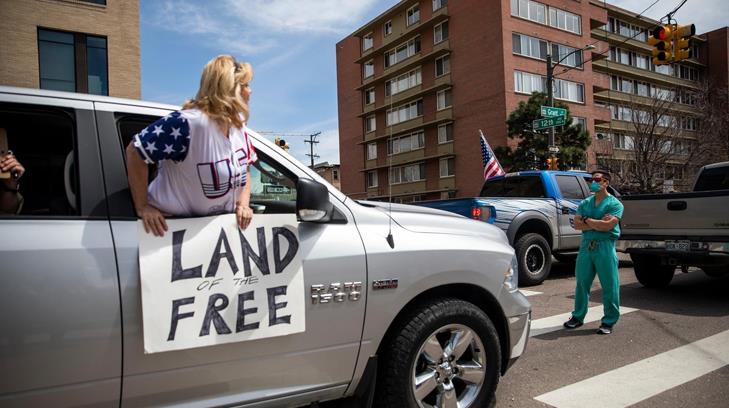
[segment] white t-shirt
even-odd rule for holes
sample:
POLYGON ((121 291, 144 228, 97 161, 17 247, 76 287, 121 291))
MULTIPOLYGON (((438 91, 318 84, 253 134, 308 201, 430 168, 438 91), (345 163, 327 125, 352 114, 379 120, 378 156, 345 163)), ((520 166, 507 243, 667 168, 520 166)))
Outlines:
POLYGON ((158 164, 158 174, 150 184, 148 190, 149 204, 168 214, 176 216, 203 216, 234 212, 236 198, 246 184, 248 166, 257 160, 257 156, 250 140, 247 127, 232 128, 228 138, 222 133, 216 123, 198 109, 189 109, 174 112, 148 126, 133 138, 133 144, 147 164, 158 164))

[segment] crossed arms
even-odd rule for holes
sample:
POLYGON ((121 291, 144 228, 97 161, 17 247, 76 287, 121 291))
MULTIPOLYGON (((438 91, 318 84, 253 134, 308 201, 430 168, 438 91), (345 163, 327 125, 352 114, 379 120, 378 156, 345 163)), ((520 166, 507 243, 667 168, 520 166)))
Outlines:
POLYGON ((610 231, 615 225, 619 223, 619 219, 613 215, 607 214, 600 220, 585 217, 581 215, 575 215, 575 229, 582 231, 594 230, 599 231, 610 231))

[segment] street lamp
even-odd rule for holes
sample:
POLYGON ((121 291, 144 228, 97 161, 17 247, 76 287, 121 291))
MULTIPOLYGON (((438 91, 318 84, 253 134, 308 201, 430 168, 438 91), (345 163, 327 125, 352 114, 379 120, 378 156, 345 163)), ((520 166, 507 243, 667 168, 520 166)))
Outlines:
MULTIPOLYGON (((581 52, 585 50, 590 50, 596 48, 594 44, 589 44, 580 49, 576 49, 562 57, 554 64, 552 64, 552 58, 551 53, 548 53, 546 57, 547 69, 547 78, 548 106, 552 107, 554 106, 553 93, 553 81, 554 73, 553 75, 554 66, 558 65, 568 57, 577 52, 581 52)), ((548 143, 551 155, 555 155, 552 151, 555 146, 554 127, 549 127, 549 138, 548 143)), ((582 63, 584 65, 584 58, 582 63)))

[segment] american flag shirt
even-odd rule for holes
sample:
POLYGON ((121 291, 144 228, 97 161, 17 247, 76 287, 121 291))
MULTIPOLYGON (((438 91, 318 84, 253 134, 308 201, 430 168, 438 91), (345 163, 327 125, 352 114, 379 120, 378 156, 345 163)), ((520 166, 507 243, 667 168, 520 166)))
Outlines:
POLYGON ((246 184, 248 167, 258 159, 249 136, 249 130, 245 125, 241 128, 232 128, 228 138, 223 134, 215 122, 198 109, 189 109, 174 112, 156 121, 134 136, 131 142, 147 164, 158 164, 158 174, 148 187, 148 203, 163 212, 176 216, 203 216, 234 212, 236 198, 246 184))

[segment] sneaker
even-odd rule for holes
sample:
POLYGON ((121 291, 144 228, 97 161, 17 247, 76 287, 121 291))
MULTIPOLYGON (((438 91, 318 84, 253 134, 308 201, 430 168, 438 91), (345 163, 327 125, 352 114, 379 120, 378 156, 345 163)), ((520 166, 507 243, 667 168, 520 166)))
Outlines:
POLYGON ((600 335, 604 335, 611 334, 612 332, 612 326, 604 324, 601 324, 596 333, 600 335))
POLYGON ((579 327, 583 325, 583 323, 576 318, 575 317, 571 317, 568 321, 563 324, 563 326, 567 329, 574 329, 579 327))

